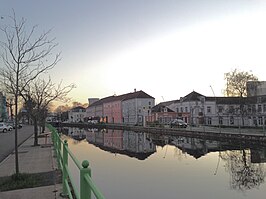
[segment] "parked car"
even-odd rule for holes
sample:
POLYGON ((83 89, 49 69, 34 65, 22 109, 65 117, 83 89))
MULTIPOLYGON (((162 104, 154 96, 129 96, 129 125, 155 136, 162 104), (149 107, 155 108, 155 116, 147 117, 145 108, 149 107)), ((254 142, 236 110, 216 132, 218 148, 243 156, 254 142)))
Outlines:
POLYGON ((176 127, 181 128, 185 128, 189 125, 187 123, 180 119, 175 119, 170 122, 170 126, 171 128, 176 127))
POLYGON ((88 120, 88 123, 95 124, 99 123, 98 122, 97 120, 88 120))
POLYGON ((7 126, 8 131, 9 131, 13 130, 13 126, 7 123, 4 124, 7 126))
MULTIPOLYGON (((16 122, 9 121, 11 122, 6 122, 7 126, 11 126, 14 130, 16 128, 15 123, 16 122)), ((18 123, 17 127, 18 125, 18 129, 22 128, 22 124, 18 123)))
POLYGON ((8 128, 6 124, 2 122, 0 124, 0 131, 4 133, 8 131, 8 128))

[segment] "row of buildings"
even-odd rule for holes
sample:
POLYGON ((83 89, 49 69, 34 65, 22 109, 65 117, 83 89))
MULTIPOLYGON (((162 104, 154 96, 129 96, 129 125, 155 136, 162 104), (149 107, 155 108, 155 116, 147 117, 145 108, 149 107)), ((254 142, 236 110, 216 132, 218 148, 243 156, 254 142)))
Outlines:
POLYGON ((82 122, 95 119, 102 122, 115 123, 120 123, 134 125, 145 125, 148 123, 168 124, 172 119, 179 118, 191 125, 234 126, 264 126, 266 123, 266 82, 248 82, 247 87, 247 97, 227 97, 205 96, 194 91, 179 99, 160 103, 155 106, 155 98, 143 91, 137 91, 117 96, 115 95, 100 99, 94 98, 89 98, 89 105, 87 108, 77 107, 69 111, 68 118, 69 122, 82 122))

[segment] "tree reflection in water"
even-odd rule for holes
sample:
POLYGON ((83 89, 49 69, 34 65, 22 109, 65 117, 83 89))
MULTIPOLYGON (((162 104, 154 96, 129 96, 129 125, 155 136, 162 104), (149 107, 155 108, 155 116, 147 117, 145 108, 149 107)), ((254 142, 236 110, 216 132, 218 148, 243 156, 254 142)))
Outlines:
POLYGON ((239 150, 235 151, 226 151, 221 153, 221 159, 225 161, 225 168, 229 173, 231 178, 230 181, 230 187, 233 189, 242 191, 249 190, 255 188, 259 188, 260 184, 264 182, 265 175, 265 171, 264 166, 262 163, 256 163, 256 164, 251 162, 251 154, 250 150, 239 150))

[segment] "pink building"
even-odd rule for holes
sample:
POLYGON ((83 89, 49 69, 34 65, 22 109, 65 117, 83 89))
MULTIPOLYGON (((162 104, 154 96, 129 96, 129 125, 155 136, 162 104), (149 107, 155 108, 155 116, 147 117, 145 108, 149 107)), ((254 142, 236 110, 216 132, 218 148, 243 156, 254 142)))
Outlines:
POLYGON ((104 133, 104 146, 109 147, 115 149, 123 150, 123 131, 121 130, 113 130, 109 129, 108 131, 104 133))
POLYGON ((93 103, 88 106, 86 111, 87 113, 87 117, 98 117, 102 119, 99 121, 110 123, 115 123, 138 124, 144 124, 144 120, 147 116, 151 114, 151 109, 154 105, 154 98, 146 93, 142 91, 138 91, 134 90, 134 92, 121 95, 117 96, 110 96, 99 100, 93 103))
POLYGON ((122 110, 121 106, 122 102, 120 98, 118 97, 113 101, 109 101, 111 102, 105 103, 103 105, 103 114, 106 118, 108 123, 122 123, 122 110))

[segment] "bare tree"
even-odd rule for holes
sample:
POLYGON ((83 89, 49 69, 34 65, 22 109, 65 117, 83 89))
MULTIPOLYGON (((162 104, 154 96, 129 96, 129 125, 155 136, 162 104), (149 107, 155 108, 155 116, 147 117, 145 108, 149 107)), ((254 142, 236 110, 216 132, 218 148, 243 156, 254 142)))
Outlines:
POLYGON ((227 97, 239 97, 239 105, 232 111, 238 113, 243 125, 244 125, 244 117, 248 115, 250 113, 249 112, 246 105, 245 105, 246 100, 247 99, 243 98, 247 96, 247 82, 250 81, 258 81, 258 78, 254 75, 249 72, 244 71, 240 71, 236 69, 232 71, 227 73, 225 73, 224 78, 226 82, 225 88, 225 92, 224 92, 227 97))
POLYGON ((50 77, 47 81, 39 79, 34 80, 31 85, 22 92, 21 95, 24 99, 25 100, 26 108, 32 119, 34 124, 34 146, 38 146, 38 123, 42 128, 42 132, 44 131, 45 127, 45 119, 46 119, 49 106, 53 101, 66 101, 68 100, 67 96, 68 94, 75 86, 76 85, 72 84, 66 86, 62 86, 62 81, 58 84, 53 83, 50 77))
MULTIPOLYGON (((11 25, 7 25, 1 28, 2 33, 4 34, 5 40, 0 42, 3 52, 1 56, 5 67, 0 69, 0 80, 2 84, 5 88, 6 93, 12 95, 14 100, 15 106, 15 125, 17 126, 18 122, 18 101, 20 94, 29 84, 41 74, 53 68, 57 64, 60 59, 60 54, 52 55, 52 51, 59 44, 55 43, 55 38, 51 39, 48 38, 49 34, 51 30, 38 34, 36 34, 37 25, 32 27, 28 29, 26 25, 26 20, 23 18, 19 20, 17 19, 14 10, 13 15, 9 17, 10 22, 11 20, 11 25)), ((20 173, 19 172, 18 152, 17 141, 17 128, 15 130, 15 158, 16 174, 20 173)))

